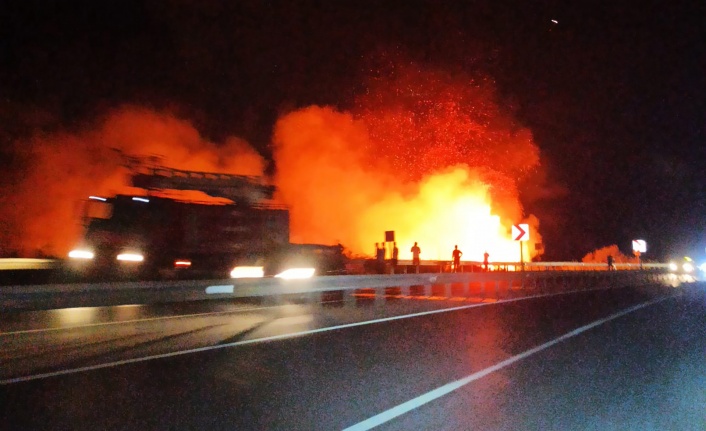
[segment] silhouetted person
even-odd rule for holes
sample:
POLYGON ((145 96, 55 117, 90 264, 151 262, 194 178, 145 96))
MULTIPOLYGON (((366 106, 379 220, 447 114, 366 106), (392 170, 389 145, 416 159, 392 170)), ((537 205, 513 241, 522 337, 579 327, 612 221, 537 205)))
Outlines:
POLYGON ((611 271, 615 269, 614 266, 614 260, 612 255, 608 255, 607 260, 608 270, 611 271))
POLYGON ((413 257, 412 262, 412 263, 415 267, 417 274, 419 271, 420 259, 419 255, 420 257, 421 250, 416 241, 413 246, 410 251, 411 251, 413 257))
POLYGON ((396 244, 396 242, 393 243, 392 258, 391 260, 393 272, 395 274, 398 263, 398 258, 399 250, 396 244))
POLYGON ((376 251, 376 262, 377 272, 380 273, 384 273, 385 261, 384 263, 385 256, 385 252, 384 243, 375 243, 376 251))
POLYGON ((483 256, 484 256, 483 265, 485 273, 486 272, 488 271, 489 265, 489 253, 486 251, 483 256))
POLYGON ((460 268, 460 260, 463 253, 461 250, 459 250, 457 245, 455 245, 452 253, 453 267, 453 272, 459 272, 460 268))

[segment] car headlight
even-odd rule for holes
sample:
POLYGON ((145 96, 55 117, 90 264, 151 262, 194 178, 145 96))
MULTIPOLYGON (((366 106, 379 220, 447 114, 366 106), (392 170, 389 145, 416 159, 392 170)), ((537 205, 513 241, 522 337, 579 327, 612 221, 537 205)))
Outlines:
POLYGON ((231 278, 260 278, 264 277, 264 268, 261 266, 236 266, 230 273, 231 278))
POLYGON ((678 265, 676 263, 672 262, 670 262, 669 265, 669 269, 672 271, 677 271, 678 269, 678 265))
POLYGON ((84 249, 73 249, 75 250, 71 250, 68 254, 68 257, 72 259, 78 259, 89 260, 93 259, 95 255, 92 251, 84 249))
POLYGON ((140 262, 144 261, 144 257, 141 253, 135 252, 125 252, 117 255, 116 259, 119 261, 128 262, 140 262))
POLYGON ((692 263, 688 262, 687 262, 682 265, 682 270, 683 268, 684 272, 690 273, 694 271, 694 266, 692 263))
POLYGON ((302 279, 311 278, 315 272, 315 268, 290 268, 276 275, 275 277, 285 279, 302 279))

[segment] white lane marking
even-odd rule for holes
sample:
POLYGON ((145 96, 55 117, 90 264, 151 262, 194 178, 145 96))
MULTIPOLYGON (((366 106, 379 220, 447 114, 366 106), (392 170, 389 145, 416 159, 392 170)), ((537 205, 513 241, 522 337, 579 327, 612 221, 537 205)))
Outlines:
POLYGON ((557 338, 545 343, 460 379, 449 383, 378 414, 354 425, 347 427, 342 431, 367 431, 450 393, 472 382, 480 379, 492 373, 566 340, 607 322, 618 318, 635 311, 665 300, 672 296, 668 296, 636 305, 573 330, 557 338))
POLYGON ((208 294, 212 294, 233 293, 234 291, 234 285, 212 285, 214 286, 209 286, 205 289, 205 293, 208 294))
MULTIPOLYGON (((408 314, 332 326, 291 333, 234 342, 160 354, 105 363, 88 366, 14 378, 4 380, 0 380, 0 385, 4 385, 65 375, 118 366, 147 361, 215 350, 269 341, 273 341, 331 331, 410 318, 461 310, 484 306, 514 302, 545 297, 565 295, 570 293, 583 292, 588 290, 568 291, 551 294, 542 294, 518 298, 500 300, 496 302, 480 303, 408 314)), ((605 290, 603 289, 591 289, 595 290, 605 290)))
POLYGON ((79 329, 93 327, 124 324, 145 322, 172 319, 181 319, 185 318, 207 316, 211 315, 232 314, 269 309, 273 308, 282 307, 282 305, 275 305, 273 306, 255 307, 245 308, 238 310, 199 313, 179 315, 164 316, 158 317, 120 321, 102 322, 82 325, 68 326, 49 328, 44 328, 6 332, 0 332, 0 337, 4 336, 13 335, 55 331, 64 330, 79 329))

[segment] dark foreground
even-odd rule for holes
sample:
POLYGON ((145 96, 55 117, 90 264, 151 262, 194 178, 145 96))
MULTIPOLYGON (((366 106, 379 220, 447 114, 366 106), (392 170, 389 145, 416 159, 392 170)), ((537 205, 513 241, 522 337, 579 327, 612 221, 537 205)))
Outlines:
POLYGON ((604 290, 500 303, 475 303, 444 300, 402 299, 380 303, 361 301, 358 307, 313 307, 309 305, 261 306, 223 303, 191 304, 145 308, 139 306, 19 313, 0 318, 0 400, 0 429, 145 430, 314 430, 369 429, 373 424, 384 430, 626 430, 706 430, 706 288, 702 283, 676 288, 655 288, 604 290), (464 309, 326 330, 335 326, 466 305, 464 309), (552 340, 578 329, 577 334, 551 344, 552 340), (467 378, 453 389, 446 385, 467 378), (170 357, 176 352, 203 349, 170 357), (528 350, 550 343, 532 354, 528 350))

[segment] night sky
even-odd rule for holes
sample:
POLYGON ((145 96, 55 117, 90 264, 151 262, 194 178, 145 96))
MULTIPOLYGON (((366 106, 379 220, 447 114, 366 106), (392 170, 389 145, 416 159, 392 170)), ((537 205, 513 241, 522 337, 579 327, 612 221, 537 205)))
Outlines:
POLYGON ((0 6, 0 164, 5 174, 0 181, 3 194, 23 175, 15 141, 33 134, 78 128, 110 109, 127 103, 171 111, 193 122, 203 135, 217 141, 231 135, 243 137, 268 158, 273 124, 280 113, 314 104, 350 109, 366 78, 376 73, 380 58, 391 56, 447 70, 492 76, 504 104, 512 105, 520 122, 531 130, 541 153, 543 184, 522 184, 524 211, 538 216, 546 250, 544 260, 578 259, 592 250, 615 243, 627 254, 634 238, 648 241, 648 258, 663 259, 682 254, 704 256, 706 219, 706 145, 706 77, 706 9, 697 2, 445 1, 213 1, 209 0, 141 1, 5 1, 0 6))

